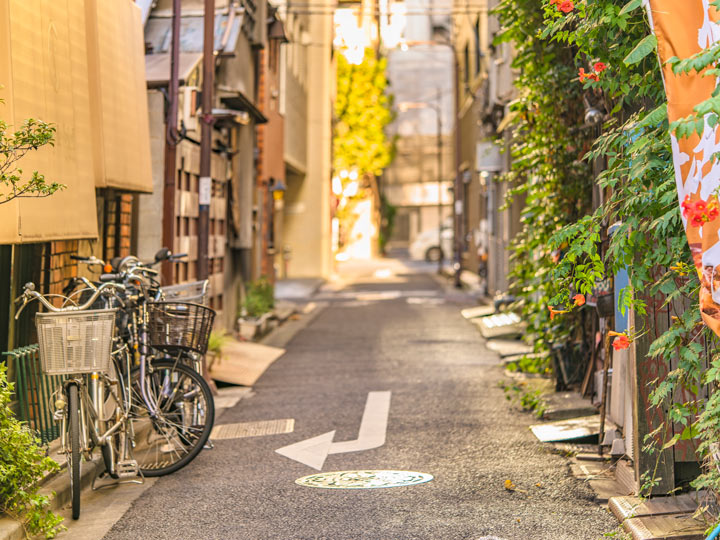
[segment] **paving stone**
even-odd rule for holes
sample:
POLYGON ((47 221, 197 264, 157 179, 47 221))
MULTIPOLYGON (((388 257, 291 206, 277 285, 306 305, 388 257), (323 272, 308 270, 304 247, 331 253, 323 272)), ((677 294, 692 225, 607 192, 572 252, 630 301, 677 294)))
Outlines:
POLYGON ((481 306, 477 306, 461 310, 462 316, 467 319, 471 319, 479 317, 489 316, 495 313, 495 309, 494 306, 488 306, 485 305, 481 306))
POLYGON ((629 494, 624 491, 624 487, 613 478, 599 477, 601 478, 595 478, 588 480, 588 483, 596 495, 595 500, 599 503, 608 503, 611 498, 629 494))
POLYGON ((598 434, 600 423, 600 415, 589 416, 530 426, 531 432, 542 442, 552 442, 569 441, 575 439, 579 439, 598 434))
POLYGON ((578 392, 556 392, 548 395, 544 397, 546 405, 543 418, 550 420, 559 420, 592 415, 597 414, 597 408, 593 406, 589 400, 582 398, 578 392))
POLYGON ((634 540, 703 540, 705 536, 704 532, 707 526, 703 520, 693 517, 691 513, 665 516, 648 516, 629 519, 623 522, 624 529, 631 534, 634 540))
POLYGON ((471 319, 471 322, 476 325, 482 336, 487 339, 492 339, 514 337, 520 337, 525 333, 526 325, 515 313, 509 312, 471 319))
POLYGON ((705 491, 698 492, 686 493, 674 496, 660 497, 654 497, 650 499, 644 500, 634 496, 613 497, 609 502, 609 508, 616 518, 621 522, 629 518, 678 514, 686 514, 695 512, 699 504, 707 495, 705 491))
POLYGON ((487 342, 487 348, 500 354, 501 357, 514 356, 533 353, 532 347, 519 340, 493 339, 487 342))

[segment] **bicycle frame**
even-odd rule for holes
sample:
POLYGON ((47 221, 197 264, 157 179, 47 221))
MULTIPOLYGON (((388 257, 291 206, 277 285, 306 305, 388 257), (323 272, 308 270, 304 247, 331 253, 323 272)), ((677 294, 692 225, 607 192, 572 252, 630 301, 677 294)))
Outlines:
MULTIPOLYGON (((91 398, 91 391, 83 378, 69 378, 63 384, 62 390, 66 394, 68 385, 74 385, 78 387, 80 399, 79 405, 80 423, 80 431, 82 450, 87 456, 95 446, 103 446, 108 444, 108 439, 118 431, 130 418, 129 409, 125 409, 118 417, 117 412, 122 402, 112 388, 118 382, 106 381, 107 385, 111 392, 112 397, 116 400, 115 419, 111 427, 101 432, 101 423, 112 421, 100 418, 98 410, 104 404, 104 400, 98 401, 99 393, 95 391, 91 398)), ((61 425, 61 453, 68 454, 67 429, 67 415, 63 414, 61 425)), ((108 378, 99 373, 91 373, 91 379, 108 378)), ((101 387, 98 383, 94 386, 101 387)), ((128 457, 124 454, 123 458, 128 457)))

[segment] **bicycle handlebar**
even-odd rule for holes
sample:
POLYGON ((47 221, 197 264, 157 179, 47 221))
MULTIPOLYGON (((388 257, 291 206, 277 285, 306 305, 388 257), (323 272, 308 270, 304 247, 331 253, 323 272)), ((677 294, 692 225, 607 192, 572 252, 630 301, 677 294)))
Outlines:
POLYGON ((27 304, 33 300, 37 300, 50 311, 57 312, 68 312, 83 311, 87 309, 107 290, 126 290, 123 285, 116 283, 105 283, 99 286, 89 299, 84 303, 78 306, 72 306, 61 308, 57 308, 51 303, 40 293, 35 290, 35 285, 31 282, 25 284, 23 294, 15 300, 16 302, 22 299, 24 302, 15 315, 16 321, 27 304))
POLYGON ((99 265, 104 266, 106 262, 94 256, 86 257, 75 255, 70 255, 70 259, 83 263, 90 265, 99 265))

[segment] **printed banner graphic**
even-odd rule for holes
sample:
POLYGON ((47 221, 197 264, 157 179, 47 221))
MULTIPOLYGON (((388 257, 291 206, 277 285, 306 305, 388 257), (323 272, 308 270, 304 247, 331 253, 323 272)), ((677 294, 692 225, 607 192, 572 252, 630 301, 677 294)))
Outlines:
MULTIPOLYGON (((686 234, 696 268, 701 279, 700 306, 703 320, 716 334, 720 335, 720 222, 718 206, 718 189, 720 185, 720 163, 713 161, 712 156, 720 150, 720 126, 711 128, 706 124, 702 137, 695 134, 689 138, 679 139, 671 134, 676 183, 686 234)), ((720 40, 720 13, 710 5, 710 0, 645 0, 650 22, 658 42, 658 49, 668 102, 668 115, 670 122, 691 115, 695 106, 711 97, 718 83, 718 79, 697 73, 676 75, 666 63, 671 57, 687 58, 713 45, 720 40)))

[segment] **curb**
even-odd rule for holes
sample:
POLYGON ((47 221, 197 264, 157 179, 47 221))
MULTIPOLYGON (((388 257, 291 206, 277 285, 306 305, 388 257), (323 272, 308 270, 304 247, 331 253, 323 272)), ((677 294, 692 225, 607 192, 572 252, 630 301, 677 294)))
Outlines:
POLYGON ((258 343, 264 345, 282 348, 286 348, 287 344, 302 330, 306 327, 323 311, 326 306, 324 303, 319 303, 309 302, 302 308, 295 312, 299 313, 303 316, 298 320, 293 320, 289 319, 284 322, 260 339, 258 343))
MULTIPOLYGON (((50 496, 49 510, 56 512, 71 501, 71 494, 69 478, 66 472, 66 467, 63 467, 60 471, 48 480, 39 490, 39 494, 50 496), (55 495, 51 496, 54 491, 55 495)), ((0 540, 23 540, 26 538, 24 528, 20 522, 4 515, 0 519, 0 540)), ((81 491, 85 491, 91 484, 98 468, 104 466, 101 456, 96 456, 91 461, 83 463, 81 477, 81 491)))

